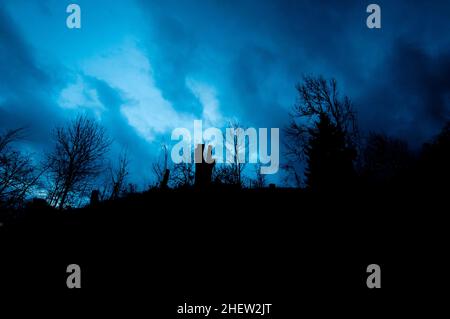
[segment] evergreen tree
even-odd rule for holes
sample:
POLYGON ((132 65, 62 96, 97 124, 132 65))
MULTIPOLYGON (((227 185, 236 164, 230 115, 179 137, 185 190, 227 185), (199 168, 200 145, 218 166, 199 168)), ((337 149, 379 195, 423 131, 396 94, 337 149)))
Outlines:
POLYGON ((314 190, 325 190, 323 191, 335 190, 343 185, 349 185, 352 181, 355 175, 353 165, 355 154, 354 150, 346 146, 344 133, 334 124, 326 114, 321 114, 318 120, 313 128, 309 128, 309 141, 305 151, 307 167, 305 171, 306 181, 307 186, 314 190))

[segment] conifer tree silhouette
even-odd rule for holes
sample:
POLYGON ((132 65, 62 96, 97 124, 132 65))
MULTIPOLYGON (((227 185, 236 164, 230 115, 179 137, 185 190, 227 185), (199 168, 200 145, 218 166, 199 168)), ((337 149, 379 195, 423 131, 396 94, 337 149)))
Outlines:
POLYGON ((321 114, 314 127, 309 129, 310 139, 305 151, 307 166, 305 173, 306 179, 306 183, 311 189, 324 191, 335 190, 339 185, 348 184, 354 176, 353 162, 354 152, 346 146, 344 133, 338 129, 336 125, 331 122, 329 117, 325 114, 321 114))

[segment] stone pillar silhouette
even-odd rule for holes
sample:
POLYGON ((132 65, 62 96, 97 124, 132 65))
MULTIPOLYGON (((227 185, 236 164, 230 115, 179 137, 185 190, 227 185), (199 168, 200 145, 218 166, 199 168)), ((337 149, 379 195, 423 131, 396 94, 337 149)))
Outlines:
POLYGON ((99 195, 99 193, 100 195, 99 190, 92 190, 90 198, 90 206, 93 206, 98 205, 99 201, 100 202, 99 195))
POLYGON ((195 181, 194 186, 197 188, 204 189, 210 186, 212 177, 212 173, 215 163, 214 159, 212 157, 212 147, 210 144, 207 151, 206 160, 203 155, 204 153, 205 144, 198 144, 195 150, 194 156, 195 160, 195 181))

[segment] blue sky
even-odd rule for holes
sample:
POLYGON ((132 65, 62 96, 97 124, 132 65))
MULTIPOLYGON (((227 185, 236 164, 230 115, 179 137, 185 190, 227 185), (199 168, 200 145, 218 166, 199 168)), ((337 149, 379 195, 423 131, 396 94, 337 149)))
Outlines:
POLYGON ((449 32, 450 3, 446 1, 376 1, 382 8, 382 29, 370 31, 365 25, 367 1, 184 0, 173 1, 105 0, 0 0, 0 127, 4 129, 27 125, 32 134, 23 147, 36 152, 50 150, 50 129, 81 112, 87 112, 102 122, 116 142, 112 154, 126 148, 130 154, 132 169, 130 179, 141 185, 151 182, 151 164, 157 155, 161 141, 168 140, 174 127, 192 128, 193 119, 203 119, 207 126, 223 127, 227 119, 235 118, 246 126, 283 128, 288 122, 288 113, 296 100, 295 84, 300 81, 303 74, 320 74, 338 79, 341 91, 353 99, 363 131, 381 131, 405 139, 413 146, 417 146, 438 132, 449 116, 450 102, 450 41, 449 32), (82 29, 67 29, 65 8, 72 2, 80 5, 82 12, 82 29))

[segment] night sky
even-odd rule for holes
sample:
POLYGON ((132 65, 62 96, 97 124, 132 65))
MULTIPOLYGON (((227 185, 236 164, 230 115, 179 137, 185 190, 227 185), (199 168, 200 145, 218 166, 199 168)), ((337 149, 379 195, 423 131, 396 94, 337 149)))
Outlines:
POLYGON ((50 130, 82 112, 89 113, 103 124, 115 141, 111 156, 127 148, 132 166, 130 179, 141 186, 152 180, 151 165, 158 153, 163 140, 169 141, 172 129, 176 127, 192 128, 193 119, 203 119, 205 126, 224 127, 227 119, 235 118, 246 126, 283 128, 289 122, 288 113, 296 101, 295 86, 305 73, 337 78, 341 92, 353 99, 362 132, 377 131, 407 140, 413 149, 437 133, 450 116, 450 1, 370 1, 204 0, 179 1, 97 0, 0 0, 0 130, 26 126, 30 134, 20 147, 38 154, 51 150, 50 130), (80 4, 82 12, 82 28, 78 30, 66 28, 66 8, 69 3, 80 4), (382 12, 382 29, 368 29, 366 25, 366 6, 371 3, 380 4, 382 12))

